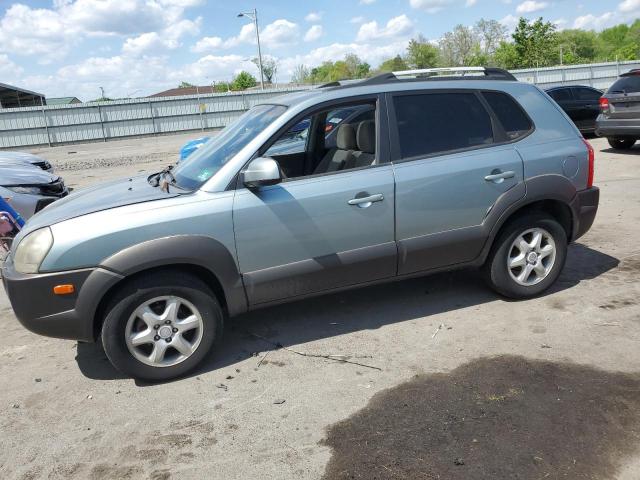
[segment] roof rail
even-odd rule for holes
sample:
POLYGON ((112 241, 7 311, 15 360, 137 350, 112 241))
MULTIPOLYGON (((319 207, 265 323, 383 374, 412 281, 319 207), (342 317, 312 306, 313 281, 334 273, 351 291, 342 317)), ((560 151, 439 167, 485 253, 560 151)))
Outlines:
POLYGON ((377 85, 405 81, 446 80, 495 80, 518 81, 509 71, 500 68, 490 67, 446 67, 444 68, 439 68, 419 69, 384 73, 359 81, 337 81, 328 83, 320 86, 319 88, 333 87, 338 87, 342 88, 354 86, 377 85))

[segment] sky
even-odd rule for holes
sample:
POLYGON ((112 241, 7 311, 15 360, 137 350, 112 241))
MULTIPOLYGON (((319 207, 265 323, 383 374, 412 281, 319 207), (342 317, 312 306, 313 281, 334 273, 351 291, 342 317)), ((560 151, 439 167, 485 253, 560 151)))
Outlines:
POLYGON ((258 77, 258 69, 250 62, 257 54, 254 25, 248 18, 238 18, 237 13, 257 8, 263 56, 275 57, 278 62, 277 82, 288 82, 296 65, 316 66, 327 60, 338 60, 348 53, 355 53, 373 66, 404 51, 409 40, 419 33, 434 42, 457 24, 472 25, 481 18, 498 20, 512 30, 519 16, 533 19, 541 16, 563 28, 601 29, 640 17, 640 0, 327 0, 317 1, 291 0, 48 0, 24 0, 20 2, 0 0, 0 82, 44 93, 48 97, 75 96, 85 101, 101 97, 100 86, 110 98, 144 96, 176 86, 182 81, 202 85, 230 79, 243 68, 258 77))

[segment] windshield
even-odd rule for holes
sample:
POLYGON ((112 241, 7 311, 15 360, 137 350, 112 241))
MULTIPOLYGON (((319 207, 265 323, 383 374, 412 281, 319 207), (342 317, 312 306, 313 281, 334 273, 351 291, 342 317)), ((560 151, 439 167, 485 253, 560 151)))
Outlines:
POLYGON ((286 107, 279 105, 258 105, 246 112, 235 121, 222 130, 219 134, 208 141, 185 161, 179 164, 173 171, 176 182, 180 187, 192 190, 197 189, 214 175, 242 149, 285 111, 286 107))

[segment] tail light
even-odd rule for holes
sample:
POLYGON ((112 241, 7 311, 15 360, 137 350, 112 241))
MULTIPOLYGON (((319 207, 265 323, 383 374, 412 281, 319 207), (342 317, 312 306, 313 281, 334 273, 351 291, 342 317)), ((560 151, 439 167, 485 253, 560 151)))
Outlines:
POLYGON ((588 171, 587 184, 587 188, 591 188, 593 186, 594 176, 594 169, 595 153, 593 148, 587 140, 583 138, 583 141, 587 148, 588 152, 588 171))
POLYGON ((608 114, 610 109, 609 101, 606 97, 601 97, 599 100, 599 104, 601 112, 604 114, 608 114))

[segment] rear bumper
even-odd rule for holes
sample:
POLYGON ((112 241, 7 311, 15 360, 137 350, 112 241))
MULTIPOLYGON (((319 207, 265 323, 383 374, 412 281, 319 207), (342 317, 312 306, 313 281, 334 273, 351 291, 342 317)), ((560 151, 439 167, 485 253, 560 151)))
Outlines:
POLYGON ((578 192, 571 206, 574 213, 574 225, 572 241, 576 240, 586 233, 591 227, 595 219, 599 203, 599 196, 600 192, 598 187, 591 187, 591 188, 578 192))
POLYGON ((15 314, 21 324, 30 331, 45 336, 91 342, 95 340, 94 323, 95 314, 100 301, 108 289, 123 277, 109 271, 99 268, 40 274, 21 274, 15 270, 11 256, 8 256, 2 268, 2 280, 15 314), (74 294, 60 296, 53 293, 53 286, 72 283, 76 289, 74 294))
POLYGON ((640 118, 636 119, 615 119, 607 118, 600 114, 596 121, 596 129, 595 131, 596 135, 603 137, 623 137, 640 138, 640 118))

